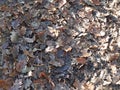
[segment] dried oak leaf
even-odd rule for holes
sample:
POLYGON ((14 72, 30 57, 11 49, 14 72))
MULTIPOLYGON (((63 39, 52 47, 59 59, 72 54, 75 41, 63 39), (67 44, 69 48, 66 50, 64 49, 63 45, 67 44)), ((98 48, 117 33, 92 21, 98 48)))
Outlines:
POLYGON ((86 58, 84 57, 80 57, 76 59, 79 64, 86 64, 86 58))

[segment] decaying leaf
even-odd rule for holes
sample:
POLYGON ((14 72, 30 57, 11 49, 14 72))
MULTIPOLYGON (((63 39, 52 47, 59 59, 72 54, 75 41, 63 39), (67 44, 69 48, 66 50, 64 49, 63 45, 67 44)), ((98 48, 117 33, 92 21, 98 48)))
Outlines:
POLYGON ((6 89, 10 88, 8 86, 8 82, 7 84, 6 80, 0 80, 0 88, 8 90, 6 89))
POLYGON ((19 32, 21 34, 19 35, 24 35, 26 31, 26 28, 23 26, 22 26, 19 32))
POLYGON ((39 77, 41 78, 45 78, 54 88, 55 86, 55 85, 45 72, 40 72, 39 77))
POLYGON ((12 85, 13 81, 12 83, 12 79, 9 78, 5 80, 0 79, 0 88, 4 90, 9 90, 9 89, 12 85))
POLYGON ((112 54, 109 59, 110 62, 118 59, 119 57, 119 53, 114 53, 116 54, 112 54))
POLYGON ((80 64, 86 64, 86 58, 82 57, 78 57, 80 58, 77 58, 77 62, 80 64))
POLYGON ((24 50, 24 54, 30 57, 34 57, 34 55, 28 51, 26 50, 24 50))
POLYGON ((100 0, 92 0, 93 4, 98 5, 100 5, 100 0))
POLYGON ((16 70, 12 70, 12 72, 8 75, 11 77, 15 77, 18 73, 16 70))
POLYGON ((17 63, 16 66, 16 70, 17 72, 21 72, 25 65, 25 61, 21 61, 17 63))
POLYGON ((9 11, 10 9, 11 8, 6 5, 2 5, 0 8, 1 11, 9 11))
POLYGON ((42 78, 48 79, 48 77, 45 72, 40 72, 39 77, 42 78))

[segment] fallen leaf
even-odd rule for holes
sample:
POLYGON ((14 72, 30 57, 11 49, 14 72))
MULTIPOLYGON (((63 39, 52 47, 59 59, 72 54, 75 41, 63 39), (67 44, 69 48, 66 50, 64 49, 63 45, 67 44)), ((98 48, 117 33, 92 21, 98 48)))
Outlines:
POLYGON ((18 73, 16 70, 12 70, 12 72, 8 75, 11 77, 15 77, 18 73))
POLYGON ((4 90, 9 90, 9 89, 12 85, 13 81, 12 83, 13 80, 10 78, 9 78, 5 80, 0 79, 0 88, 2 88, 4 90))
POLYGON ((67 53, 68 52, 72 50, 72 47, 67 45, 67 46, 64 47, 64 49, 67 53))
POLYGON ((2 5, 0 8, 1 11, 9 11, 10 9, 11 8, 6 5, 2 5))
POLYGON ((26 50, 24 50, 24 54, 30 57, 34 58, 34 55, 28 51, 26 50))
POLYGON ((77 79, 76 78, 73 84, 74 87, 78 90, 80 90, 81 84, 80 86, 80 81, 77 79))
POLYGON ((77 58, 77 62, 80 64, 86 64, 86 58, 82 57, 78 57, 80 58, 77 58))
POLYGON ((45 79, 36 79, 38 80, 33 80, 33 83, 36 84, 40 84, 41 86, 45 86, 43 85, 47 82, 46 81, 45 79))
POLYGON ((4 89, 8 89, 8 85, 6 81, 7 80, 0 80, 0 88, 4 89))
POLYGON ((118 59, 119 57, 119 53, 114 53, 116 54, 111 55, 109 59, 110 63, 111 62, 118 59))
POLYGON ((26 27, 22 26, 19 32, 21 34, 19 35, 24 35, 26 31, 26 27))
POLYGON ((100 1, 98 0, 92 0, 93 4, 98 5, 100 5, 100 1))
POLYGON ((37 36, 40 36, 45 34, 45 31, 39 31, 41 32, 37 32, 37 36))
POLYGON ((83 87, 84 89, 82 90, 94 90, 95 86, 90 82, 86 82, 88 83, 85 83, 83 87))
POLYGON ((40 72, 39 77, 41 78, 45 78, 54 88, 55 86, 55 85, 51 79, 49 78, 45 72, 40 72))
POLYGON ((21 61, 17 63, 16 66, 16 70, 17 72, 21 72, 24 66, 25 66, 25 62, 23 61, 21 61))
POLYGON ((40 72, 39 77, 42 78, 48 79, 48 77, 45 72, 40 72))
POLYGON ((60 0, 59 4, 59 8, 60 8, 65 5, 67 1, 65 0, 60 0))

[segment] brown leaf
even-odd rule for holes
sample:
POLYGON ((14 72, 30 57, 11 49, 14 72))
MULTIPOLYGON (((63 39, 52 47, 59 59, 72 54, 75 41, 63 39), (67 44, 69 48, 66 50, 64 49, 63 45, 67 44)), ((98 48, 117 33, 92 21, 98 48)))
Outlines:
POLYGON ((45 72, 40 72, 39 77, 41 78, 45 78, 54 88, 55 86, 55 84, 53 82, 48 76, 45 72))
POLYGON ((2 88, 4 90, 9 90, 9 89, 12 85, 13 81, 12 83, 13 80, 10 78, 9 78, 5 80, 0 79, 0 88, 2 88))
POLYGON ((0 8, 1 11, 9 11, 10 9, 11 8, 6 5, 2 5, 0 8))
POLYGON ((86 58, 82 57, 78 57, 80 58, 77 58, 77 62, 80 64, 86 64, 86 58))
POLYGON ((45 34, 45 31, 41 31, 37 33, 37 36, 40 36, 45 34))
POLYGON ((11 77, 15 77, 18 73, 16 70, 12 70, 12 72, 8 75, 11 77))
POLYGON ((46 82, 46 80, 44 79, 36 79, 38 80, 34 80, 33 83, 35 84, 39 84, 43 86, 46 82))
POLYGON ((100 1, 98 0, 92 0, 93 4, 98 5, 100 5, 100 1))
POLYGON ((119 57, 119 53, 115 53, 115 54, 110 56, 109 60, 110 62, 118 59, 119 57))
POLYGON ((93 84, 89 82, 85 83, 83 87, 84 87, 84 90, 94 90, 94 88, 95 88, 93 84))
POLYGON ((25 64, 25 62, 23 61, 21 61, 17 63, 16 66, 16 71, 21 72, 21 71, 23 68, 25 64))
POLYGON ((79 80, 77 79, 76 78, 73 84, 74 87, 78 90, 80 90, 81 85, 80 84, 79 80))
POLYGON ((48 77, 45 72, 40 72, 39 77, 42 78, 48 79, 48 77))
POLYGON ((24 54, 30 57, 34 58, 34 55, 26 50, 24 50, 24 54))
POLYGON ((26 31, 26 27, 22 26, 19 32, 21 34, 19 35, 24 35, 26 31))

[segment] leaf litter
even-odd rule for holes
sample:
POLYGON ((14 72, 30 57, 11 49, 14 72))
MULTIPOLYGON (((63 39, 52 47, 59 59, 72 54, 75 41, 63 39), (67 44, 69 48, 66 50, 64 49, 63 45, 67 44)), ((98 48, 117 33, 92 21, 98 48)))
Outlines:
POLYGON ((119 81, 120 73, 120 57, 119 53, 120 49, 120 13, 120 1, 118 0, 64 0, 31 0, 33 1, 25 0, 2 0, 0 3, 0 65, 0 89, 5 90, 52 90, 110 90, 120 90, 120 79, 119 81))

